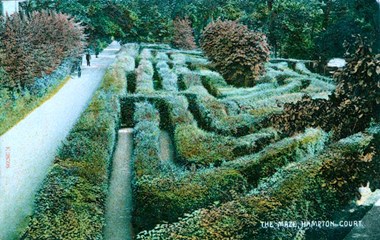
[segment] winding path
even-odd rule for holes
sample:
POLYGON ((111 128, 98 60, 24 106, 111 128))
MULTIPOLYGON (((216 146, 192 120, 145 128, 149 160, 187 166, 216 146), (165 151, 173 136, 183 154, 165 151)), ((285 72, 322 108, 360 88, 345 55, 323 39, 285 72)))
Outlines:
POLYGON ((99 85, 107 68, 114 60, 117 52, 121 48, 118 43, 114 42, 100 54, 98 59, 92 56, 91 67, 83 66, 81 78, 74 77, 65 84, 59 92, 46 102, 31 113, 23 120, 3 135, 0 138, 0 240, 14 239, 18 226, 25 224, 25 218, 32 213, 33 203, 35 194, 40 187, 54 159, 57 150, 70 131, 77 120, 88 104, 99 85))

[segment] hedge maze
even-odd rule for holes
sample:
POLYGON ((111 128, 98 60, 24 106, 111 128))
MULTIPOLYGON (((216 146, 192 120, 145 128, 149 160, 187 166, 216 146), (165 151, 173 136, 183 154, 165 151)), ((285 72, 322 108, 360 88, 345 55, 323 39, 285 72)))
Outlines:
MULTIPOLYGON (((298 102, 307 94, 313 99, 327 99, 336 86, 334 80, 312 73, 300 62, 291 66, 285 62, 265 64, 266 74, 257 80, 257 85, 249 88, 238 88, 228 84, 200 52, 176 50, 166 45, 144 44, 127 44, 123 48, 120 58, 124 59, 128 93, 121 100, 121 127, 134 128, 133 182, 134 206, 133 224, 138 239, 284 239, 297 236, 311 236, 313 231, 306 229, 283 229, 272 231, 260 227, 260 221, 322 219, 334 220, 335 216, 357 198, 357 188, 368 181, 372 181, 378 173, 378 157, 374 157, 374 141, 378 141, 379 130, 376 126, 338 141, 332 139, 330 133, 318 128, 307 128, 297 134, 289 135, 273 127, 269 121, 271 115, 282 113, 286 104, 298 102), (161 130, 168 131, 174 145, 174 159, 167 161, 161 160, 159 139, 161 130)), ((324 237, 331 233, 327 231, 319 234, 324 237)))

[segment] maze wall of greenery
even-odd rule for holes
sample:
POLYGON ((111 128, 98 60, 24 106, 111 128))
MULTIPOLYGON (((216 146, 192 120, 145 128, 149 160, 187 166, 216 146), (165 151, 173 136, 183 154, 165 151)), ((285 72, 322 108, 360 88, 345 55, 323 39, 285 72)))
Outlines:
POLYGON ((359 133, 334 144, 320 154, 295 163, 290 164, 281 169, 271 177, 261 182, 256 190, 245 196, 238 196, 232 201, 213 207, 196 210, 175 223, 157 225, 154 230, 139 233, 137 239, 225 239, 229 238, 240 239, 254 239, 285 238, 294 237, 298 234, 306 234, 297 230, 286 229, 271 231, 260 227, 260 221, 266 221, 291 218, 295 220, 312 219, 310 218, 330 219, 333 213, 344 206, 355 197, 355 190, 362 184, 375 177, 378 173, 374 167, 380 163, 368 160, 368 157, 372 156, 373 152, 372 146, 373 136, 363 133, 359 133))

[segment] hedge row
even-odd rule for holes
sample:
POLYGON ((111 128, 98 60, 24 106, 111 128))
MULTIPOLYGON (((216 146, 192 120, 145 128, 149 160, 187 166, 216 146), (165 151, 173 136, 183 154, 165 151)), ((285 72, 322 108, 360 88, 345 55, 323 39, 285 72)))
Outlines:
POLYGON ((179 161, 186 165, 190 165, 194 164, 197 166, 219 165, 224 161, 230 161, 239 156, 251 154, 259 150, 267 143, 277 138, 277 133, 273 130, 268 130, 238 138, 229 137, 203 131, 194 125, 180 125, 175 128, 174 141, 177 151, 179 161))
POLYGON ((121 74, 116 73, 119 69, 117 61, 105 74, 102 85, 93 98, 88 108, 81 116, 79 120, 63 144, 50 171, 45 179, 41 189, 38 193, 35 202, 35 209, 28 226, 21 239, 102 239, 102 232, 104 225, 105 204, 108 187, 109 170, 116 137, 116 133, 119 123, 119 97, 125 95, 126 83, 121 74))
POLYGON ((139 58, 143 60, 153 60, 153 56, 152 51, 151 49, 141 47, 140 50, 141 48, 141 52, 139 58))
POLYGON ((202 85, 201 76, 193 72, 186 68, 186 70, 184 69, 182 69, 183 71, 179 73, 177 70, 178 78, 178 86, 180 90, 186 90, 191 87, 194 86, 198 86, 202 85))
POLYGON ((300 91, 302 87, 302 82, 298 80, 294 80, 287 81, 285 85, 279 86, 273 89, 267 89, 249 94, 231 97, 227 98, 228 99, 234 99, 235 101, 242 102, 244 103, 245 101, 254 102, 260 100, 265 99, 272 96, 276 96, 284 94, 287 94, 300 91))
POLYGON ((286 165, 291 162, 295 162, 316 154, 323 150, 328 140, 328 137, 326 133, 319 129, 307 129, 304 133, 288 138, 286 138, 278 142, 269 145, 257 154, 242 157, 233 161, 227 162, 222 165, 224 167, 237 170, 247 178, 249 183, 256 186, 259 180, 265 177, 268 177, 275 173, 278 169, 286 165))
POLYGON ((186 216, 175 223, 157 225, 155 229, 148 232, 144 231, 138 234, 137 239, 293 239, 295 235, 300 234, 299 229, 286 228, 266 229, 261 227, 261 221, 279 221, 291 219, 295 221, 300 221, 306 219, 323 219, 332 220, 333 213, 343 207, 351 200, 355 198, 357 188, 380 173, 373 170, 378 163, 369 160, 373 153, 370 146, 373 139, 370 135, 359 133, 332 145, 321 154, 289 165, 280 170, 269 179, 261 183, 257 189, 250 194, 236 199, 227 203, 207 209, 200 209, 186 216))
POLYGON ((135 72, 136 76, 136 92, 141 93, 150 93, 154 91, 153 79, 154 71, 153 65, 151 61, 144 59, 142 59, 139 63, 139 65, 135 72))
POLYGON ((159 123, 160 119, 158 111, 152 105, 147 102, 143 102, 141 103, 136 103, 136 110, 134 114, 135 127, 134 128, 134 146, 133 161, 135 177, 137 179, 147 175, 156 175, 159 173, 161 161, 160 154, 160 146, 159 142, 160 132, 159 123))
POLYGON ((148 96, 142 95, 131 95, 125 98, 121 99, 121 122, 122 126, 128 127, 132 127, 136 124, 133 120, 133 114, 135 111, 135 103, 143 101, 147 101, 156 106, 159 111, 160 115, 160 128, 168 131, 173 134, 176 125, 183 123, 184 124, 193 124, 194 122, 193 116, 191 114, 188 110, 189 105, 187 99, 182 96, 178 96, 161 93, 158 95, 152 95, 148 96))
POLYGON ((231 87, 229 86, 224 88, 220 88, 219 90, 221 93, 220 97, 222 98, 227 97, 234 97, 247 95, 265 90, 272 89, 274 89, 279 85, 271 81, 271 83, 265 83, 259 84, 251 88, 239 88, 231 87))
POLYGON ((124 45, 123 45, 117 57, 118 60, 123 63, 122 66, 122 70, 123 68, 126 73, 130 73, 134 71, 136 67, 136 65, 135 60, 138 55, 139 49, 139 45, 137 44, 126 44, 124 45))
POLYGON ((296 102, 302 99, 305 94, 298 92, 293 93, 285 94, 269 97, 265 99, 257 100, 249 101, 251 100, 238 101, 234 101, 239 108, 234 111, 238 111, 240 113, 249 113, 256 117, 260 117, 265 116, 271 113, 277 112, 283 110, 283 106, 287 103, 291 103, 296 102))
POLYGON ((144 178, 136 182, 134 191, 135 213, 133 218, 135 230, 139 231, 153 228, 157 224, 165 222, 172 222, 176 221, 185 214, 193 211, 199 208, 206 207, 214 203, 215 201, 224 202, 231 200, 231 192, 240 193, 244 193, 247 186, 246 182, 243 176, 234 170, 227 170, 212 169, 208 170, 199 170, 196 172, 178 170, 172 174, 155 178, 144 178))
POLYGON ((177 81, 178 83, 178 78, 176 74, 170 69, 168 64, 167 63, 167 62, 161 60, 157 62, 156 67, 157 70, 159 75, 160 81, 162 85, 163 90, 176 92, 177 90, 178 92, 178 86, 177 81))
POLYGON ((242 136, 257 131, 258 127, 258 123, 252 116, 248 114, 232 115, 227 115, 227 111, 225 106, 220 102, 212 96, 208 94, 207 90, 201 86, 193 87, 187 90, 185 94, 189 101, 190 105, 190 110, 193 114, 197 120, 200 127, 208 131, 212 131, 220 134, 225 135, 242 136))

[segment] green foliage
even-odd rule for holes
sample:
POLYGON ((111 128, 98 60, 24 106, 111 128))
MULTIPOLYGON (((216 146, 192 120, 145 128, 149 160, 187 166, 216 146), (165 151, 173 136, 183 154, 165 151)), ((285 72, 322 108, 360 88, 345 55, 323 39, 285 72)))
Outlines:
POLYGON ((33 12, 28 16, 17 13, 7 17, 5 24, 5 29, 1 37, 3 49, 0 58, 0 64, 7 74, 7 78, 0 78, 0 86, 14 89, 19 86, 22 87, 31 87, 34 83, 35 79, 51 73, 67 58, 72 57, 76 57, 83 49, 83 41, 84 39, 83 28, 67 15, 54 12, 33 12))
POLYGON ((53 165, 36 197, 34 212, 22 237, 24 239, 102 239, 102 233, 104 225, 105 202, 108 186, 109 169, 116 137, 116 131, 118 126, 119 110, 118 98, 126 92, 125 79, 112 77, 118 74, 110 73, 116 70, 111 67, 106 75, 99 90, 97 91, 90 104, 68 136, 59 152, 53 165))
POLYGON ((220 20, 209 24, 204 31, 201 40, 201 46, 207 57, 214 63, 217 70, 221 73, 228 83, 238 86, 244 86, 246 87, 255 85, 255 81, 265 72, 264 63, 269 60, 269 49, 266 40, 266 36, 261 33, 256 33, 249 30, 247 26, 241 25, 231 21, 221 21, 220 20))

